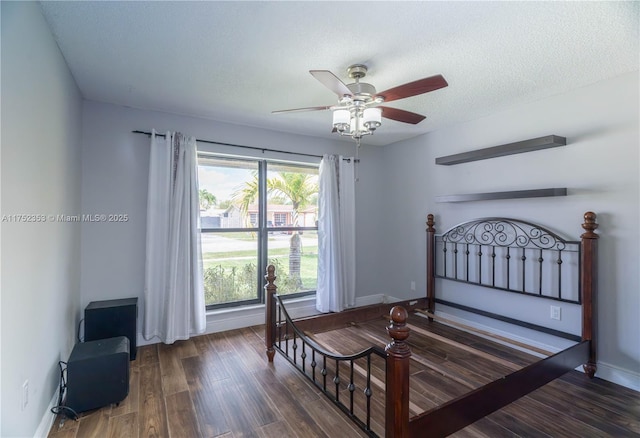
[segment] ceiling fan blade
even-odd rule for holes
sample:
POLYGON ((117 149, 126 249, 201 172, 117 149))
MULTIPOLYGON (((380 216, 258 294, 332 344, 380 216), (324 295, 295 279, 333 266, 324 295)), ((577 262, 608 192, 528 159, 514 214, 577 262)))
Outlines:
POLYGON ((425 116, 415 113, 395 108, 389 107, 379 106, 382 110, 382 117, 401 122, 412 124, 417 124, 426 118, 425 116))
POLYGON ((383 97, 385 102, 401 99, 433 91, 448 86, 447 82, 442 75, 436 75, 392 88, 377 94, 377 96, 383 97))
POLYGON ((301 108, 282 110, 272 111, 272 114, 284 113, 297 112, 315 111, 320 110, 327 110, 331 108, 331 106, 318 106, 316 107, 311 107, 301 108))
POLYGON ((315 78, 341 98, 346 95, 353 95, 352 91, 336 76, 331 72, 327 70, 310 70, 309 73, 312 74, 315 78))

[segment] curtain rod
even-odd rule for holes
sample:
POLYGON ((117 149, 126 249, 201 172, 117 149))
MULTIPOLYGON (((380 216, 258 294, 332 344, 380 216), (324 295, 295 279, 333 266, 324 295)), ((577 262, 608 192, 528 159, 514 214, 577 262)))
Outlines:
MULTIPOLYGON (((197 142, 219 145, 237 147, 244 148, 261 151, 263 154, 265 151, 289 154, 301 156, 305 156, 319 158, 324 158, 320 155, 310 154, 279 150, 267 148, 263 148, 250 146, 227 143, 212 141, 208 140, 196 139, 197 142)), ((137 134, 142 134, 150 136, 152 135, 152 133, 138 130, 135 130, 131 132, 137 134)), ((343 158, 344 161, 350 162, 352 158, 343 158)), ((160 134, 156 133, 156 136, 165 137, 165 134, 160 134)), ((359 160, 354 160, 354 162, 359 162, 359 160)))

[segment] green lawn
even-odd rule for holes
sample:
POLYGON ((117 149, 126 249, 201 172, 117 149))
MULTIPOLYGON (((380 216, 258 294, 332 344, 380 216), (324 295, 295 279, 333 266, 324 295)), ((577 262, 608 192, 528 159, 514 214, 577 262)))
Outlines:
MULTIPOLYGON (((220 258, 203 259, 203 265, 204 269, 211 267, 216 267, 221 266, 224 270, 241 269, 250 264, 256 265, 256 258, 254 257, 245 259, 231 258, 218 259, 220 258)), ((311 288, 315 289, 317 274, 317 253, 310 255, 303 255, 301 258, 301 276, 304 285, 307 285, 311 288)), ((268 261, 272 265, 274 260, 278 260, 279 264, 276 275, 289 275, 289 259, 288 255, 270 256, 268 261)))
MULTIPOLYGON (((255 250, 242 250, 240 251, 218 252, 208 252, 203 254, 203 259, 206 305, 257 298, 257 258, 255 250)), ((302 284, 302 288, 296 288, 295 282, 289 275, 289 248, 274 248, 269 250, 269 263, 276 266, 278 293, 282 294, 299 292, 307 290, 315 290, 317 286, 317 247, 306 246, 301 257, 300 277, 302 284)))
MULTIPOLYGON (((203 253, 203 263, 207 264, 208 262, 216 263, 219 261, 224 261, 228 259, 243 258, 256 258, 256 250, 251 249, 249 250, 230 251, 222 252, 211 252, 203 253)), ((289 248, 274 248, 269 250, 269 256, 272 257, 288 256, 289 252, 289 248)), ((303 254, 310 254, 317 255, 317 246, 304 249, 303 254)))

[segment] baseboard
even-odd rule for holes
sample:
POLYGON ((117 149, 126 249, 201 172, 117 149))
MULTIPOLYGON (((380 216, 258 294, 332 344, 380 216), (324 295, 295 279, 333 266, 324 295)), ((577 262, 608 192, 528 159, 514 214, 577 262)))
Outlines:
POLYGON ((377 304, 384 303, 385 301, 385 296, 382 294, 374 294, 376 295, 371 295, 363 297, 357 297, 356 300, 356 307, 360 307, 377 304))
POLYGON ((54 423, 56 416, 51 410, 57 405, 59 395, 59 391, 60 390, 56 389, 50 402, 34 434, 34 438, 45 438, 48 436, 51 429, 54 423))
POLYGON ((640 392, 640 373, 618 367, 604 362, 598 361, 597 364, 597 369, 596 376, 603 379, 640 392))

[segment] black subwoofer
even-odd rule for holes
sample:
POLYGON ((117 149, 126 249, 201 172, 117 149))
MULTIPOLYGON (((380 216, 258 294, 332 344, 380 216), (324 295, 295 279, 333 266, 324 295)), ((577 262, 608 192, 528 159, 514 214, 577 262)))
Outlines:
POLYGON ((135 360, 137 351, 137 304, 138 298, 121 299, 91 302, 85 309, 84 314, 85 341, 90 341, 120 336, 125 336, 129 339, 130 355, 130 360, 135 360))
POLYGON ((114 403, 118 403, 125 399, 129 391, 129 342, 127 337, 121 336, 112 338, 79 343, 74 347, 67 363, 67 388, 65 405, 77 412, 82 412, 102 407, 114 403))

